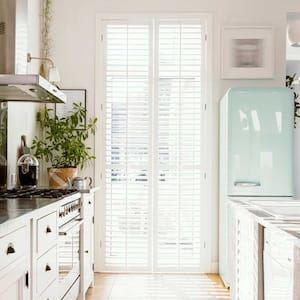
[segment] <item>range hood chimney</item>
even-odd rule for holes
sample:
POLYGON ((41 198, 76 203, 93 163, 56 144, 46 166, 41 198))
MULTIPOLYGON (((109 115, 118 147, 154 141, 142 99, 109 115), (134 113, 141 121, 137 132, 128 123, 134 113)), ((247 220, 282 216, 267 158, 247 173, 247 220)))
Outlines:
POLYGON ((60 90, 39 75, 35 74, 31 75, 27 74, 27 52, 28 30, 27 17, 28 5, 27 0, 0 0, 0 102, 7 101, 23 101, 45 103, 66 103, 66 96, 60 90))

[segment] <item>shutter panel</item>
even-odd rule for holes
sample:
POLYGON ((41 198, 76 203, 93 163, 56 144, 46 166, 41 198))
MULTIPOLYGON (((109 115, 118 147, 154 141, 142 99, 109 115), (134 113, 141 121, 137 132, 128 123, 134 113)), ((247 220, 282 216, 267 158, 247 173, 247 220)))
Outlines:
POLYGON ((106 174, 105 209, 106 213, 105 228, 105 269, 110 270, 145 270, 149 268, 148 252, 149 246, 149 208, 150 204, 149 183, 149 82, 150 32, 148 24, 107 24, 105 37, 106 43, 105 59, 106 65, 105 75, 106 87, 106 157, 106 174))
POLYGON ((200 213, 201 179, 200 156, 201 110, 202 74, 202 28, 200 24, 183 22, 159 23, 158 30, 159 41, 158 50, 158 96, 157 119, 158 124, 157 133, 157 158, 158 174, 155 213, 157 217, 156 254, 155 271, 199 271, 201 250, 200 241, 200 213))

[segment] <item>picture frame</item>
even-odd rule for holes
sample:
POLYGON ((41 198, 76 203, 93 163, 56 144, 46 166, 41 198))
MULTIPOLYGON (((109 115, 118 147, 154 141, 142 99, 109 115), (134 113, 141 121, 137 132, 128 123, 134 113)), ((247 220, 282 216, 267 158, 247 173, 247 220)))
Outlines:
MULTIPOLYGON (((62 92, 66 95, 67 99, 66 103, 56 103, 55 106, 55 115, 61 118, 61 117, 68 116, 69 112, 73 110, 73 103, 78 103, 76 104, 82 103, 85 109, 86 107, 86 89, 61 89, 62 92)), ((83 123, 81 123, 79 128, 78 129, 78 130, 87 128, 86 127, 86 118, 84 118, 83 123)))
POLYGON ((273 28, 268 26, 260 27, 248 27, 227 26, 222 29, 222 59, 221 68, 222 66, 221 74, 223 79, 266 79, 274 77, 274 37, 273 28))

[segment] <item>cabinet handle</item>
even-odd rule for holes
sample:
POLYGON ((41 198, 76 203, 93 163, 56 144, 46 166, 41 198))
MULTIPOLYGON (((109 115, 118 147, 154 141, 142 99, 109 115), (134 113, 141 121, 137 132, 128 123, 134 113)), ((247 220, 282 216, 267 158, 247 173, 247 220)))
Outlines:
POLYGON ((87 250, 85 250, 85 253, 89 253, 89 251, 87 250))
POLYGON ((25 278, 25 284, 28 289, 29 287, 29 274, 27 270, 25 278))
POLYGON ((45 270, 46 272, 51 271, 51 267, 47 264, 45 270))
POLYGON ((288 261, 291 262, 292 261, 291 258, 288 258, 288 261))
POLYGON ((14 246, 11 242, 8 246, 7 251, 7 255, 12 254, 16 252, 14 248, 14 246))
POLYGON ((52 231, 50 227, 48 226, 47 225, 46 232, 47 233, 51 233, 52 231))
POLYGON ((234 184, 234 186, 243 187, 254 187, 261 186, 261 183, 257 181, 235 181, 234 184))
POLYGON ((92 204, 91 201, 88 201, 88 204, 92 204))

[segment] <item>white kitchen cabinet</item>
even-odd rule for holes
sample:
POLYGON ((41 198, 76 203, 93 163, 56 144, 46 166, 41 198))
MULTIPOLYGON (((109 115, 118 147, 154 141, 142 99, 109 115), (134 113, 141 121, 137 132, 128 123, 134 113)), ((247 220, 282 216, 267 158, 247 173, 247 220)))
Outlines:
POLYGON ((81 298, 85 300, 85 294, 88 288, 93 285, 94 279, 94 192, 88 193, 82 193, 82 216, 84 219, 82 234, 82 261, 81 266, 82 270, 81 275, 81 298))
POLYGON ((0 233, 1 257, 0 284, 0 300, 25 300, 30 299, 29 277, 30 263, 30 240, 29 221, 21 224, 16 224, 16 228, 10 228, 7 233, 0 233))
POLYGON ((294 247, 294 242, 289 236, 276 230, 266 228, 264 235, 264 290, 265 300, 296 300, 300 299, 299 288, 299 258, 299 249, 294 247))
POLYGON ((32 280, 31 284, 32 288, 32 299, 43 299, 48 294, 56 295, 58 286, 57 285, 58 273, 57 250, 58 227, 57 220, 57 209, 43 213, 37 216, 32 219, 32 246, 31 258, 32 272, 31 276, 32 280))
POLYGON ((262 243, 262 229, 258 223, 254 221, 250 214, 245 211, 233 208, 229 206, 229 226, 230 230, 229 235, 229 251, 231 275, 231 287, 230 291, 232 300, 258 300, 263 299, 262 290, 262 264, 261 251, 262 243))

